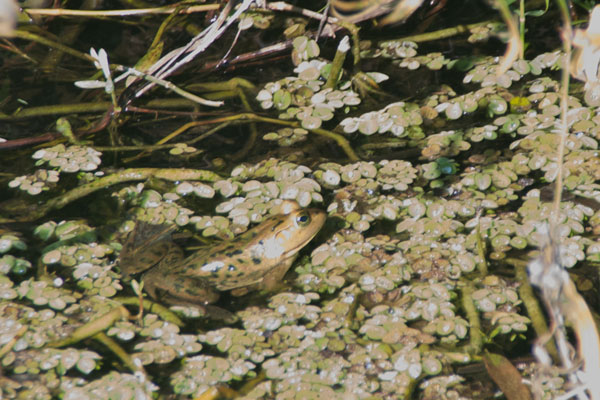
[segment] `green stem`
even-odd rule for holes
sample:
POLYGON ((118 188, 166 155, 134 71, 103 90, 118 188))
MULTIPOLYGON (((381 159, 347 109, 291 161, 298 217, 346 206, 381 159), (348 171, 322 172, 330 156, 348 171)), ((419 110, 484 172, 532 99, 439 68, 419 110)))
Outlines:
POLYGON ((111 106, 111 102, 104 101, 102 102, 55 105, 35 107, 28 108, 16 111, 13 115, 0 114, 0 121, 12 121, 29 118, 34 118, 48 116, 73 114, 86 113, 106 112, 111 106))
POLYGON ((16 38, 27 40, 39 43, 54 49, 58 51, 66 53, 74 57, 79 58, 92 63, 95 61, 89 54, 80 52, 76 50, 62 44, 41 36, 32 33, 24 30, 19 29, 14 32, 16 38))
POLYGON ((470 331, 470 343, 467 350, 470 354, 479 354, 483 348, 484 340, 484 336, 481 329, 479 314, 473 301, 472 296, 474 292, 473 283, 466 281, 462 281, 461 289, 462 305, 469 323, 470 331))
MULTIPOLYGON (((544 337, 548 335, 549 331, 544 315, 544 313, 531 286, 527 272, 527 262, 522 260, 512 258, 508 258, 504 261, 515 268, 515 274, 517 279, 520 284, 518 290, 521 301, 522 300, 537 337, 544 337)), ((546 345, 546 349, 552 357, 553 359, 558 360, 558 353, 553 341, 547 341, 546 345)))
POLYGON ((555 183, 555 196, 553 206, 555 220, 559 219, 560 206, 563 184, 563 162, 565 145, 568 134, 568 125, 567 121, 568 107, 568 96, 570 75, 571 45, 572 30, 569 10, 565 0, 559 0, 558 4, 563 20, 563 27, 562 38, 564 55, 563 56, 563 63, 561 79, 560 102, 561 113, 559 141, 557 152, 557 166, 558 172, 555 183))
MULTIPOLYGON (((196 126, 227 122, 257 122, 255 121, 270 123, 277 125, 285 126, 295 128, 300 128, 302 127, 300 123, 296 121, 290 121, 260 116, 253 113, 243 113, 235 115, 190 123, 188 125, 196 126)), ((341 135, 331 131, 319 128, 315 129, 308 129, 309 132, 325 137, 334 141, 341 147, 351 161, 356 161, 360 160, 350 145, 347 139, 341 135)))
POLYGON ((349 40, 348 36, 344 36, 339 44, 333 60, 331 64, 331 68, 326 82, 324 86, 324 90, 328 88, 333 89, 335 88, 338 82, 347 53, 349 49, 349 40))
POLYGON ((210 171, 202 170, 170 168, 133 168, 126 169, 80 186, 62 195, 49 200, 45 203, 37 208, 32 210, 31 204, 22 204, 12 211, 19 215, 14 219, 0 218, 0 222, 21 221, 33 221, 40 218, 49 212, 56 209, 60 209, 70 203, 86 196, 96 191, 107 188, 114 185, 128 182, 143 181, 151 178, 155 178, 172 181, 190 180, 195 181, 206 181, 213 182, 221 178, 220 176, 210 171))
POLYGON ((465 25, 460 25, 453 27, 431 32, 415 35, 403 37, 395 40, 404 41, 412 41, 417 43, 422 42, 433 41, 447 38, 455 36, 460 34, 467 33, 472 29, 477 27, 484 26, 491 23, 497 22, 493 20, 489 20, 487 21, 465 25))
POLYGON ((476 234, 477 252, 479 257, 481 261, 478 265, 478 269, 481 276, 483 277, 487 276, 488 272, 488 266, 486 256, 486 244, 481 235, 480 222, 479 220, 475 234, 476 234))
MULTIPOLYGON (((343 136, 328 130, 318 128, 316 129, 308 129, 308 131, 318 135, 320 135, 335 141, 344 151, 349 159, 352 161, 356 161, 360 160, 350 145, 350 143, 343 136)), ((254 120, 292 127, 300 129, 301 125, 299 122, 282 120, 259 116, 258 115, 246 113, 240 115, 240 119, 244 118, 254 120)))
POLYGON ((54 342, 48 344, 49 347, 62 347, 77 343, 85 339, 95 335, 103 331, 113 325, 118 320, 129 318, 129 312, 124 307, 119 306, 91 321, 79 327, 67 338, 54 342))
POLYGON ((12 351, 13 347, 18 340, 26 333, 28 329, 28 325, 23 325, 17 332, 13 338, 4 344, 0 350, 0 359, 1 359, 7 354, 12 351))
MULTIPOLYGON (((142 304, 144 309, 149 312, 156 314, 162 319, 167 322, 173 323, 179 327, 183 327, 185 325, 183 321, 175 314, 167 308, 159 304, 146 299, 144 299, 142 304)), ((140 302, 139 297, 115 297, 112 299, 124 305, 139 306, 140 302)))
POLYGON ((509 33, 509 37, 507 49, 500 64, 498 65, 497 74, 504 74, 512 65, 515 60, 523 58, 524 43, 521 39, 518 27, 513 17, 506 0, 495 0, 494 3, 505 23, 509 33))
MULTIPOLYGON (((34 107, 18 110, 13 115, 8 115, 0 113, 0 121, 14 121, 23 119, 50 116, 87 113, 105 112, 112 106, 111 102, 103 101, 97 101, 99 102, 87 103, 69 104, 34 107)), ((155 110, 160 109, 176 109, 197 107, 195 103, 182 98, 165 98, 151 100, 139 106, 155 110)), ((190 112, 185 115, 193 117, 209 115, 212 113, 200 112, 198 113, 190 112)))
POLYGON ((212 107, 218 107, 223 105, 225 103, 222 101, 214 101, 208 100, 193 94, 182 89, 170 82, 153 76, 142 72, 135 69, 123 66, 117 66, 117 70, 125 72, 129 74, 146 80, 150 82, 163 87, 191 101, 204 105, 212 107))
POLYGON ((100 332, 93 336, 93 338, 101 343, 105 346, 111 351, 133 372, 142 372, 145 376, 145 370, 141 365, 137 365, 129 354, 114 340, 102 332, 100 332))
POLYGON ((520 58, 523 59, 524 57, 523 50, 524 52, 525 42, 525 20, 526 22, 525 13, 525 0, 520 0, 519 17, 519 27, 520 39, 522 44, 520 58))
POLYGON ((176 147, 176 144, 166 144, 162 145, 137 145, 139 146, 134 145, 126 146, 128 145, 118 146, 91 146, 96 150, 102 152, 107 152, 111 151, 115 152, 134 151, 149 151, 169 149, 176 147))
POLYGON ((205 5, 199 5, 191 6, 186 8, 170 6, 138 9, 118 10, 105 10, 101 11, 91 10, 57 9, 30 8, 23 11, 29 15, 55 16, 59 17, 64 16, 72 16, 85 17, 89 18, 94 17, 102 18, 109 17, 141 16, 151 14, 189 14, 199 12, 214 11, 220 8, 220 4, 209 4, 205 5))
MULTIPOLYGON (((143 152, 131 157, 123 159, 123 163, 129 163, 149 155, 155 150, 159 149, 163 146, 173 147, 174 146, 164 144, 191 128, 200 125, 205 125, 202 121, 199 122, 188 122, 160 140, 153 146, 147 146, 140 150, 144 150, 143 152)), ((202 140, 214 134, 229 125, 231 122, 224 122, 211 129, 186 143, 190 145, 202 140)))
MULTIPOLYGON (((238 160, 243 159, 250 151, 254 146, 259 134, 258 128, 256 123, 250 123, 250 134, 243 148, 234 154, 233 153, 232 160, 238 160)), ((240 86, 235 88, 235 92, 237 93, 239 98, 242 103, 243 107, 246 112, 253 112, 252 108, 243 89, 241 89, 245 86, 240 86)))
POLYGON ((355 24, 342 21, 338 21, 338 25, 344 28, 349 32, 352 37, 352 53, 354 60, 354 66, 357 66, 360 62, 360 40, 358 35, 360 28, 355 24))

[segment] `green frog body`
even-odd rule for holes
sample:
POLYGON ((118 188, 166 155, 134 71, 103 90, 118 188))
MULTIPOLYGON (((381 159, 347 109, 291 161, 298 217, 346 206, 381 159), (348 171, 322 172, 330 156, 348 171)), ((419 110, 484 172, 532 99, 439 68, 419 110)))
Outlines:
POLYGON ((295 202, 287 201, 282 206, 283 213, 271 216, 255 227, 232 239, 210 247, 203 248, 184 258, 183 251, 170 239, 170 228, 158 227, 162 232, 152 235, 153 239, 136 238, 132 243, 124 245, 120 262, 121 268, 125 275, 146 271, 143 275, 144 288, 153 298, 172 304, 211 304, 218 300, 219 292, 230 290, 234 296, 241 296, 253 290, 271 290, 279 284, 300 250, 316 235, 325 222, 326 214, 320 209, 301 209, 295 202))

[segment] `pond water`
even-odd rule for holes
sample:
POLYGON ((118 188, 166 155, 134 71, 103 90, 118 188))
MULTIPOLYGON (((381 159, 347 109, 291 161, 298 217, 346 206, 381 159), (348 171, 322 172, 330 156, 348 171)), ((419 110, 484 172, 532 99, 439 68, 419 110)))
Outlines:
MULTIPOLYGON (((526 22, 525 55, 501 71, 507 31, 496 11, 479 2, 451 2, 434 13, 429 5, 416 11, 403 25, 382 26, 379 18, 360 22, 360 44, 349 25, 326 24, 321 39, 312 39, 320 24, 307 16, 324 4, 312 2, 300 8, 220 11, 218 4, 191 4, 191 15, 163 8, 139 16, 115 17, 105 13, 110 9, 134 8, 120 2, 81 5, 90 15, 54 15, 31 7, 31 23, 19 25, 14 38, 3 41, 0 79, 0 398, 553 398, 577 386, 558 367, 569 361, 590 375, 595 343, 580 342, 582 333, 595 331, 581 298, 596 310, 600 247, 600 178, 597 137, 600 121, 591 86, 573 80, 567 102, 569 132, 560 164, 561 68, 560 12, 532 3, 526 22), (531 350, 551 322, 538 293, 533 291, 526 269, 531 265, 533 285, 544 285, 535 267, 576 286, 554 310, 571 324, 571 341, 584 368, 574 360, 560 360, 553 343, 536 353, 546 354, 552 365, 542 365, 531 350), (128 66, 155 75, 148 67, 198 34, 190 50, 207 48, 162 77, 176 88, 145 75, 144 79, 117 78, 128 66), (554 181, 562 179, 562 202, 555 204, 554 181)), ((571 11, 583 19, 589 18, 582 1, 571 11)))

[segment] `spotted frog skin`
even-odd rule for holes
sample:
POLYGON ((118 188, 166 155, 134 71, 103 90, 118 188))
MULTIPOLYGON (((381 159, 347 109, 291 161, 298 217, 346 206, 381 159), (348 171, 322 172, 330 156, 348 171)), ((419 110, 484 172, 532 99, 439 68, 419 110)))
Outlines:
POLYGON ((154 230, 159 229, 158 233, 150 234, 150 238, 134 234, 133 243, 125 243, 119 265, 125 276, 146 270, 142 278, 146 290, 155 299, 173 304, 210 304, 218 300, 220 291, 231 290, 234 296, 241 296, 252 290, 271 290, 280 283, 298 253, 318 232, 325 222, 326 214, 319 209, 301 209, 295 202, 287 201, 280 208, 286 212, 270 217, 257 226, 230 240, 208 248, 203 248, 184 258, 182 249, 170 240, 170 228, 154 226, 154 230))

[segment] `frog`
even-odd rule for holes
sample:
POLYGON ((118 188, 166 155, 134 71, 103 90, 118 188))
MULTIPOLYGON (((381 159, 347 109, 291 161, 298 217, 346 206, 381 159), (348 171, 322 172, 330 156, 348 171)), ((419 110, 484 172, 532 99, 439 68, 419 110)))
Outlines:
POLYGON ((300 251, 313 239, 325 223, 326 213, 319 209, 313 208, 303 209, 295 201, 283 201, 279 208, 280 212, 265 219, 262 223, 231 239, 209 247, 202 247, 185 258, 183 250, 170 238, 174 227, 156 225, 142 227, 136 226, 131 238, 124 244, 120 259, 121 272, 126 276, 142 273, 143 286, 148 294, 156 300, 174 305, 196 305, 201 306, 215 303, 219 298, 221 292, 228 291, 234 296, 241 296, 253 291, 271 291, 279 285, 300 251))

